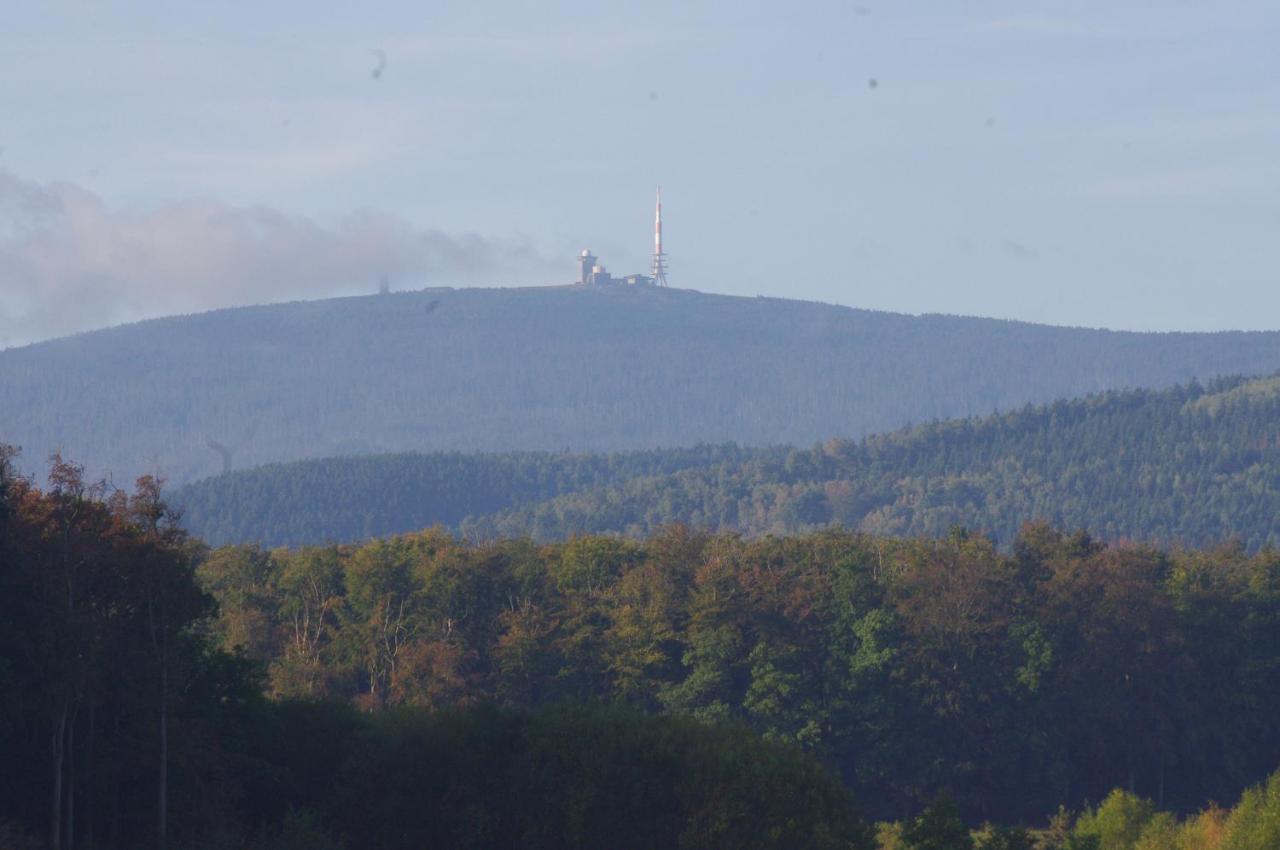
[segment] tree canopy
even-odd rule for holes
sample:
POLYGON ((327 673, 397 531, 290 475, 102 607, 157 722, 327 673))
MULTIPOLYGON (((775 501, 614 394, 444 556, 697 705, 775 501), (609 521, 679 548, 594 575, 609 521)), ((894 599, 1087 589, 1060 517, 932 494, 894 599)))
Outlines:
POLYGON ((267 667, 269 691, 277 697, 325 697, 372 708, 412 705, 435 709, 490 702, 525 709, 576 701, 622 702, 643 711, 746 724, 767 739, 792 742, 840 773, 870 815, 896 817, 947 791, 968 819, 1026 820, 1127 787, 1179 809, 1232 797, 1280 763, 1280 735, 1271 719, 1280 685, 1280 557, 1273 549, 1250 555, 1237 545, 1208 550, 1165 550, 1099 541, 1042 525, 1026 526, 1009 552, 961 528, 942 538, 890 538, 830 530, 798 536, 748 539, 667 527, 642 540, 585 536, 547 545, 520 539, 466 544, 439 529, 352 546, 266 551, 250 545, 215 549, 199 567, 198 578, 221 603, 215 630, 225 649, 243 652, 267 667))

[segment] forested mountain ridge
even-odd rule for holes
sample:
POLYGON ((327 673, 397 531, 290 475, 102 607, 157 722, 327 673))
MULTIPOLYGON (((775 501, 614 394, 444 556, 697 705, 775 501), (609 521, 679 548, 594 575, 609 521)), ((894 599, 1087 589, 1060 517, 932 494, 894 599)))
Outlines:
POLYGON ((855 442, 834 440, 812 450, 789 452, 783 459, 764 457, 731 470, 688 470, 565 496, 463 526, 472 534, 532 534, 549 540, 584 532, 617 531, 640 535, 674 520, 759 534, 797 531, 832 523, 880 534, 940 535, 956 524, 980 529, 1007 543, 1023 522, 1042 518, 1062 527, 1083 528, 1103 539, 1204 546, 1238 538, 1250 551, 1280 543, 1280 380, 1229 379, 1159 391, 1139 390, 1064 401, 986 418, 937 422, 855 442))
POLYGON ((522 506, 544 502, 566 493, 592 490, 635 478, 667 475, 684 469, 732 466, 767 455, 785 456, 788 448, 754 449, 723 445, 604 454, 576 454, 547 452, 394 454, 353 456, 265 465, 198 481, 174 492, 174 502, 184 509, 184 522, 203 539, 218 544, 251 540, 289 546, 331 542, 349 542, 440 525, 458 529, 462 523, 522 506))
POLYGON ((932 419, 975 415, 1111 389, 1163 386, 1221 374, 1263 374, 1280 368, 1280 333, 1149 334, 1041 326, 1008 321, 931 315, 916 317, 789 300, 708 295, 676 289, 545 287, 518 289, 444 289, 243 308, 143 322, 0 352, 0 440, 24 447, 23 462, 34 469, 55 449, 84 462, 90 476, 109 475, 122 483, 145 471, 179 484, 220 471, 224 447, 235 468, 313 457, 396 451, 610 451, 729 442, 745 445, 806 445, 835 436, 854 438, 932 419))
POLYGON ((857 441, 832 440, 811 449, 714 447, 596 457, 554 454, 391 456, 323 460, 271 466, 206 480, 174 493, 193 532, 216 543, 254 541, 270 545, 349 541, 441 523, 472 538, 528 535, 540 540, 562 539, 580 533, 611 532, 642 536, 669 522, 754 534, 802 531, 832 523, 881 534, 939 535, 958 524, 985 531, 1008 543, 1025 520, 1043 519, 1105 538, 1203 546, 1238 538, 1251 552, 1280 539, 1280 377, 1254 380, 1231 378, 1173 388, 1110 393, 974 419, 935 422, 857 441))

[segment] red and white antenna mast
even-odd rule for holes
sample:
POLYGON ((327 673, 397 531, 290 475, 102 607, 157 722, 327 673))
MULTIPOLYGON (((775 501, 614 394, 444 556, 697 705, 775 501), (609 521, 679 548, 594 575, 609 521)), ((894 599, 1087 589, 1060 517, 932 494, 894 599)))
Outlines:
POLYGON ((655 215, 654 244, 654 250, 651 269, 651 276, 655 285, 666 287, 668 283, 667 279, 666 256, 662 247, 662 216, 661 191, 659 186, 657 190, 657 199, 655 215))

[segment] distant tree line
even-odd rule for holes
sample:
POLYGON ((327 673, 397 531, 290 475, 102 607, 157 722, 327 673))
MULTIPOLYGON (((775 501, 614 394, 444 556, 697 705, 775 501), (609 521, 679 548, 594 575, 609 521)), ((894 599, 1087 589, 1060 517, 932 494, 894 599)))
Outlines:
POLYGON ((934 800, 914 817, 901 821, 877 824, 876 843, 879 850, 1268 850, 1280 846, 1280 773, 1274 773, 1264 782, 1247 789, 1231 809, 1214 804, 1185 817, 1159 809, 1152 801, 1121 789, 1115 789, 1099 804, 1076 813, 1061 808, 1044 827, 1036 829, 987 823, 974 830, 965 825, 954 803, 947 796, 934 800))
POLYGON ((784 458, 786 449, 747 449, 730 444, 655 451, 584 454, 561 452, 515 452, 478 455, 453 452, 343 457, 283 464, 271 464, 215 477, 175 490, 169 498, 182 509, 184 524, 195 534, 213 544, 260 542, 270 547, 351 542, 443 525, 456 529, 478 517, 494 516, 521 506, 545 502, 563 494, 606 487, 634 479, 668 475, 686 469, 733 466, 771 454, 784 458))
POLYGON ((562 540, 582 533, 615 533, 640 538, 672 522, 751 535, 803 532, 833 524, 880 535, 941 536, 956 524, 981 530, 1008 546, 1025 520, 1042 519, 1062 528, 1084 528, 1100 539, 1205 547, 1236 538, 1251 552, 1280 541, 1280 378, 1255 380, 1234 378, 1164 390, 1111 393, 978 419, 937 422, 858 441, 833 440, 810 449, 714 447, 601 455, 543 453, 396 455, 321 460, 269 466, 202 481, 173 494, 193 532, 216 543, 259 542, 267 546, 356 541, 441 524, 472 540, 525 536, 541 541, 562 540))

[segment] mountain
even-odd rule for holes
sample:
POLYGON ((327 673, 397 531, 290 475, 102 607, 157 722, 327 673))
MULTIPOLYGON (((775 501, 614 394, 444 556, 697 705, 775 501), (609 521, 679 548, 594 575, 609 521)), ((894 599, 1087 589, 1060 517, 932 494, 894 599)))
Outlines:
POLYGON ((1251 380, 1235 378, 1162 390, 1115 392, 982 418, 935 422, 857 441, 832 440, 811 449, 714 447, 605 456, 552 455, 406 455, 322 460, 264 467, 200 481, 174 494, 194 532, 215 543, 255 541, 270 545, 349 541, 441 523, 472 538, 528 535, 543 541, 602 531, 642 536, 669 522, 753 534, 797 532, 833 523, 879 534, 940 536, 957 524, 988 532, 1007 544, 1027 520, 1046 520, 1061 528, 1083 528, 1104 539, 1209 546, 1234 538, 1252 551, 1280 543, 1280 377, 1251 380))
POLYGON ((1221 374, 1261 374, 1280 368, 1280 333, 1149 334, 1052 327, 988 319, 886 314, 800 301, 722 296, 647 287, 433 290, 234 309, 143 322, 0 352, 0 441, 23 446, 25 469, 38 468, 54 449, 123 484, 139 473, 157 471, 178 485, 223 469, 222 451, 236 468, 313 457, 400 451, 613 451, 726 442, 748 445, 809 444, 835 435, 852 438, 939 418, 969 416, 1112 389, 1163 386, 1221 374))

